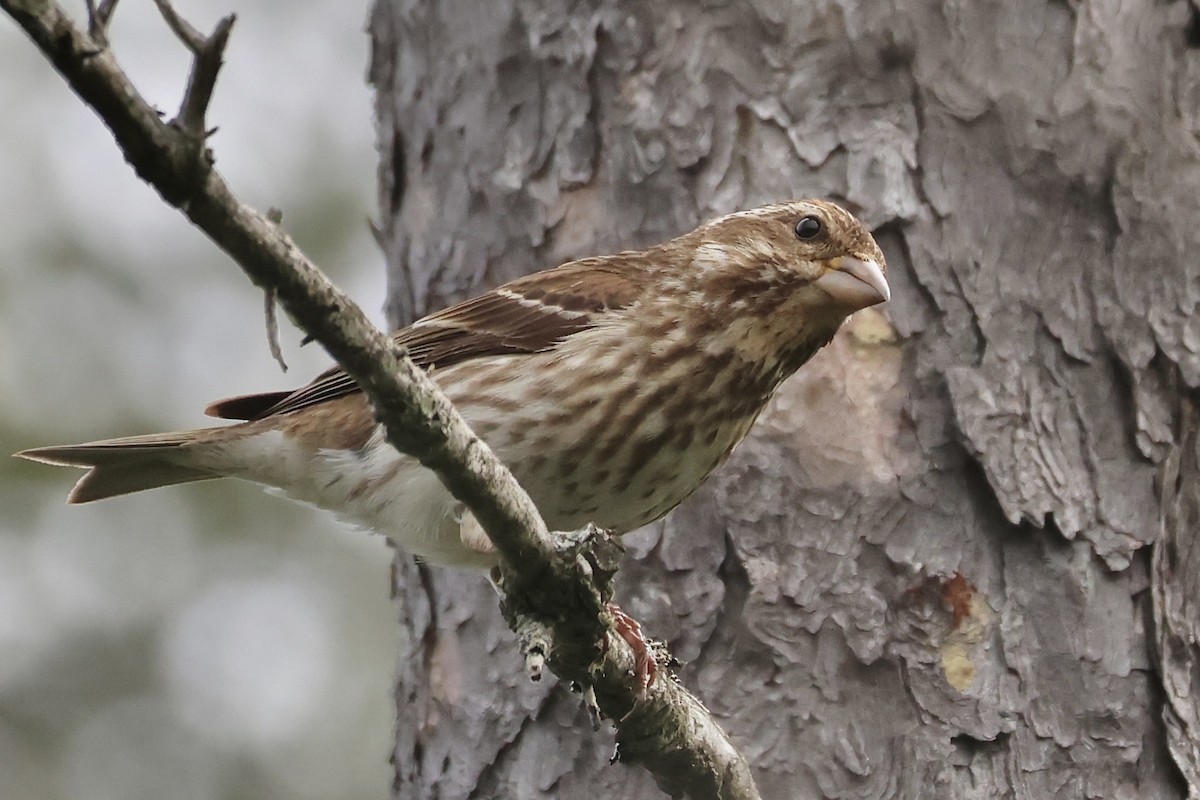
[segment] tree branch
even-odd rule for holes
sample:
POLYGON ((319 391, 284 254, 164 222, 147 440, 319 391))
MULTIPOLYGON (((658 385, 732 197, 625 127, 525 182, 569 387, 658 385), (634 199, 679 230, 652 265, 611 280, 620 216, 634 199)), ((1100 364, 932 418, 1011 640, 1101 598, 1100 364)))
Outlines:
MULTIPOLYGON (((635 655, 618 633, 606 601, 615 559, 610 543, 602 536, 555 536, 549 533, 531 500, 486 445, 479 440, 429 378, 302 254, 288 235, 275 223, 240 202, 214 167, 205 145, 204 117, 234 17, 223 18, 207 39, 176 15, 165 0, 155 0, 173 29, 195 55, 180 114, 169 123, 143 98, 118 65, 106 43, 78 30, 57 4, 44 0, 0 0, 0 6, 19 24, 79 96, 100 115, 135 171, 236 261, 256 285, 275 295, 296 324, 321 343, 367 394, 393 445, 435 472, 455 497, 467 505, 495 545, 503 561, 498 579, 506 618, 531 650, 536 639, 553 671, 562 679, 593 687, 599 708, 618 727, 619 760, 644 765, 668 794, 705 799, 749 800, 759 797, 747 764, 702 705, 673 679, 663 675, 644 692, 629 677, 635 668, 635 655)), ((105 3, 91 16, 94 32, 103 32, 115 3, 105 3)))

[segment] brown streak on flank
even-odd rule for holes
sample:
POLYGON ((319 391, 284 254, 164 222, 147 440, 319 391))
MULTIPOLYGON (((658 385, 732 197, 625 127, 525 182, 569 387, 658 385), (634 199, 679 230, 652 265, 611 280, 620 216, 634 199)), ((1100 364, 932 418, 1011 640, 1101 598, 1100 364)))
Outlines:
MULTIPOLYGON (((601 414, 601 423, 590 431, 588 436, 581 436, 576 443, 564 451, 564 456, 571 461, 579 461, 603 439, 604 433, 609 432, 613 429, 613 422, 625 415, 623 407, 635 398, 642 387, 638 382, 632 382, 607 398, 601 414)), ((622 441, 619 437, 610 440, 596 456, 601 462, 612 455, 603 455, 606 450, 620 448, 622 441)))
POLYGON ((519 468, 521 475, 526 476, 535 475, 543 470, 548 462, 548 456, 543 452, 539 452, 527 458, 522 463, 512 466, 519 468))
MULTIPOLYGON (((615 380, 619 373, 615 370, 604 371, 595 370, 593 371, 576 371, 572 378, 577 382, 572 386, 573 391, 581 393, 598 386, 607 386, 615 380)), ((598 395, 590 400, 590 405, 594 406, 600 399, 598 395)))
POLYGON ((711 374, 713 382, 719 376, 724 375, 734 359, 736 354, 732 348, 727 348, 715 354, 707 354, 703 357, 702 364, 702 368, 704 372, 711 374))
MULTIPOLYGON (((580 420, 582 416, 600 405, 600 395, 584 399, 577 403, 570 397, 565 397, 562 392, 546 392, 546 398, 558 402, 559 406, 558 410, 546 415, 542 420, 548 429, 564 425, 580 420)), ((612 374, 607 374, 603 376, 607 381, 612 379, 612 374)))
POLYGON ((592 451, 597 441, 595 433, 578 437, 574 443, 563 451, 562 458, 566 465, 567 476, 571 475, 589 452, 592 451))
POLYGON ((684 422, 678 425, 677 430, 675 447, 682 453, 686 452, 691 445, 694 439, 696 430, 694 423, 690 422, 684 422))
MULTIPOLYGON (((752 418, 756 416, 759 410, 759 405, 752 403, 730 403, 720 407, 713 408, 706 417, 701 426, 710 426, 714 429, 718 429, 723 425, 740 425, 748 418, 752 418)), ((712 440, 707 443, 712 445, 712 440)))
POLYGON ((377 428, 377 423, 364 395, 354 394, 330 400, 274 419, 274 425, 287 436, 314 450, 323 449, 357 451, 363 449, 377 428))
POLYGON ((372 488, 379 488, 392 482, 397 476, 401 470, 405 466, 404 462, 398 459, 392 465, 385 473, 366 483, 372 488))
POLYGON ((728 403, 735 404, 741 403, 751 392, 752 387, 756 386, 758 382, 756 378, 747 371, 737 371, 730 378, 725 388, 725 396, 728 403))
POLYGON ((713 334, 719 333, 725 329, 728 323, 725 310, 723 306, 720 313, 712 313, 696 314, 687 320, 687 330, 688 338, 694 341, 699 341, 713 334))
POLYGON ((506 436, 508 443, 513 444, 520 443, 527 439, 532 431, 541 425, 541 421, 529 418, 511 419, 507 425, 506 436))
POLYGON ((640 376, 653 376, 665 370, 675 362, 695 352, 695 343, 690 341, 685 341, 676 344, 660 354, 646 354, 639 371, 640 376))
MULTIPOLYGON (((648 410, 664 404, 667 398, 676 393, 677 387, 671 384, 662 384, 652 392, 640 398, 634 406, 621 412, 622 416, 633 421, 632 431, 636 434, 641 428, 643 418, 648 410)), ((599 461, 604 462, 610 459, 628 442, 627 438, 613 436, 597 451, 596 456, 599 461)), ((618 419, 617 414, 605 416, 610 419, 618 419)), ((643 384, 632 384, 635 389, 641 388, 643 384)))
POLYGON ((474 403, 505 414, 510 414, 520 410, 526 405, 518 399, 495 393, 485 393, 476 398, 465 398, 458 402, 465 403, 474 403))
MULTIPOLYGON (((592 396, 579 399, 579 407, 581 410, 581 414, 598 407, 603 398, 600 394, 597 394, 592 396)), ((612 375, 606 375, 606 378, 611 379, 612 375)))
POLYGON ((659 319, 642 320, 640 324, 642 332, 651 342, 665 337, 678 327, 678 322, 674 314, 666 313, 659 319))
MULTIPOLYGON (((664 372, 677 361, 687 358, 697 366, 703 367, 705 359, 695 357, 695 347, 693 342, 681 342, 660 354, 654 355, 647 354, 641 363, 636 385, 653 385, 660 373, 664 372)), ((671 383, 664 383, 653 393, 640 399, 632 411, 640 417, 647 409, 662 405, 669 396, 681 391, 685 385, 691 390, 694 375, 671 383)))
POLYGON ((770 392, 774 387, 773 375, 776 370, 768 370, 764 375, 755 375, 752 371, 744 370, 736 373, 730 378, 726 393, 731 409, 756 408, 765 403, 770 392))
POLYGON ((622 478, 615 488, 617 492, 624 492, 631 486, 634 479, 648 464, 652 456, 656 455, 675 435, 674 427, 668 426, 655 435, 642 440, 635 445, 630 452, 622 478))
POLYGON ((403 460, 397 458, 390 467, 382 474, 369 479, 362 480, 348 493, 346 498, 347 502, 358 500, 368 491, 373 491, 389 483, 396 478, 400 471, 405 465, 403 460))

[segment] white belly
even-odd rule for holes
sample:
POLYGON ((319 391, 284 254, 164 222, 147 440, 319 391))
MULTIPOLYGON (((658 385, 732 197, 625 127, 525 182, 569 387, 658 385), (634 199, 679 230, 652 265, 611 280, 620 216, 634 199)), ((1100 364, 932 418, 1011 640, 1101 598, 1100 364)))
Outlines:
POLYGON ((398 548, 433 563, 449 566, 486 569, 497 563, 495 555, 476 551, 464 545, 458 530, 463 507, 445 488, 436 475, 411 458, 398 452, 384 441, 380 429, 362 451, 308 450, 274 431, 231 444, 221 456, 222 463, 238 462, 242 469, 230 475, 273 486, 290 498, 331 511, 344 521, 387 536, 398 548))

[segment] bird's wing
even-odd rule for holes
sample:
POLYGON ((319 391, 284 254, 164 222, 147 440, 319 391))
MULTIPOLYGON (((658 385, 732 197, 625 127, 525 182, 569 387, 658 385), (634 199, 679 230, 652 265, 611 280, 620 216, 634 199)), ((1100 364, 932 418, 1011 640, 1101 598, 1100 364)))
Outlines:
MULTIPOLYGON (((624 258, 585 259, 524 277, 426 317, 393 334, 394 341, 405 348, 417 366, 429 371, 485 356, 529 354, 549 349, 569 336, 595 325, 604 315, 633 303, 640 290, 640 272, 635 266, 634 254, 623 254, 624 258)), ((295 411, 360 391, 352 378, 338 366, 321 373, 313 382, 296 390, 237 396, 212 403, 204 413, 223 419, 255 420, 295 411)))

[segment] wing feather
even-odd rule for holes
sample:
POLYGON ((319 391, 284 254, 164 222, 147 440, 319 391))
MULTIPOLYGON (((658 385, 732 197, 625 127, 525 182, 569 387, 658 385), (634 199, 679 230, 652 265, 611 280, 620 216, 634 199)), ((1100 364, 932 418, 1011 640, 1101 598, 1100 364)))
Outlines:
MULTIPOLYGON (((581 260, 522 278, 428 316, 393 334, 396 343, 406 348, 410 357, 421 369, 432 370, 487 356, 531 354, 552 348, 568 336, 591 327, 609 313, 632 304, 641 292, 643 270, 640 253, 624 253, 619 256, 581 260)), ((293 391, 245 395, 215 402, 205 410, 208 415, 226 419, 254 420, 292 412, 359 391, 357 385, 340 367, 332 367, 305 386, 293 391)))

